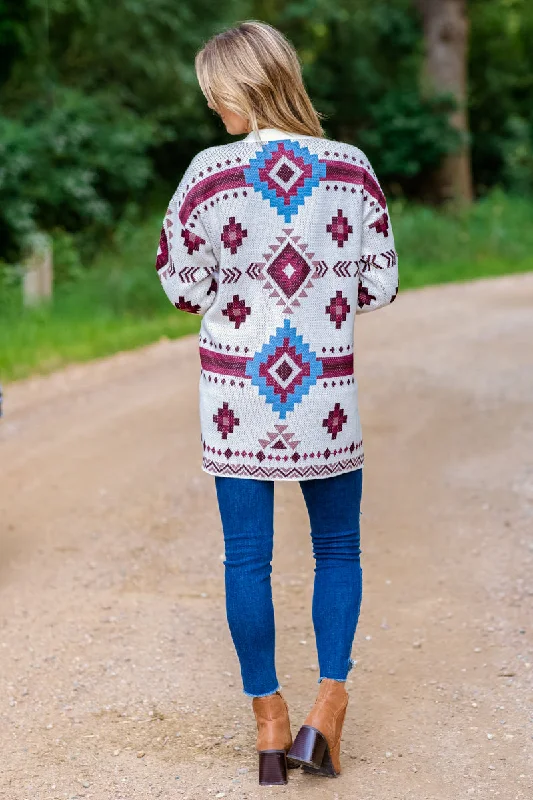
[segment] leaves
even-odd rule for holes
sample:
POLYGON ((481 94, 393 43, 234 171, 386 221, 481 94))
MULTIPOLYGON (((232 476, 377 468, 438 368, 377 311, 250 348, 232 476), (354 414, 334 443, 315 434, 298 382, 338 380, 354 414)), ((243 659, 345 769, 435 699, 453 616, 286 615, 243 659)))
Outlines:
MULTIPOLYGON (((79 243, 96 243, 113 231, 125 208, 145 205, 149 191, 156 185, 175 187, 187 162, 201 148, 228 140, 218 118, 208 111, 194 74, 194 55, 205 40, 238 19, 260 18, 278 27, 297 45, 308 90, 318 110, 325 114, 324 126, 329 137, 354 143, 366 151, 389 194, 417 194, 421 178, 457 145, 457 137, 448 124, 450 99, 423 97, 420 88, 422 37, 420 21, 414 0, 232 0, 231 4, 185 0, 0 0, 0 220, 0 258, 15 259, 23 238, 37 228, 68 231, 79 243)), ((533 48, 533 4, 528 0, 470 0, 471 31, 469 104, 474 174, 479 189, 500 183, 517 191, 533 191, 533 48)))
POLYGON ((112 224, 125 201, 141 192, 150 179, 151 165, 147 152, 153 137, 153 123, 139 119, 133 112, 117 108, 112 97, 104 93, 88 96, 74 89, 56 90, 53 107, 47 112, 43 99, 27 106, 19 120, 0 117, 0 226, 6 230, 6 250, 15 250, 32 231, 57 226, 73 231, 92 226, 100 231, 112 224))

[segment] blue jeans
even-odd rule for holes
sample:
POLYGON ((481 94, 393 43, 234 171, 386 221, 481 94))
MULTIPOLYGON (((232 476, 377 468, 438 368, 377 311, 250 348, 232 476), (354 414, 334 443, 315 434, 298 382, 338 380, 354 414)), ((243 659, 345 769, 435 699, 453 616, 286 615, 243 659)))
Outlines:
MULTIPOLYGON (((227 620, 240 663, 244 694, 251 696, 267 696, 280 688, 275 669, 275 625, 271 586, 273 542, 274 481, 216 476, 215 481, 225 543, 225 580, 227 620)), ((312 615, 319 663, 319 683, 326 677, 344 682, 354 663, 350 657, 362 600, 362 570, 360 562, 360 506, 362 487, 362 468, 333 477, 299 481, 309 514, 315 569, 312 615)))

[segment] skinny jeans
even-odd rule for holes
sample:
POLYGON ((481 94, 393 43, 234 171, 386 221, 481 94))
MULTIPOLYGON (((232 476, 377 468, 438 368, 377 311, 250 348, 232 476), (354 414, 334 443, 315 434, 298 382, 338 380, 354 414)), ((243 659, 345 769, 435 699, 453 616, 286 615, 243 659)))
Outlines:
MULTIPOLYGON (((275 663, 275 620, 271 583, 274 530, 274 481, 216 476, 215 483, 225 543, 225 587, 227 620, 240 665, 244 694, 253 697, 265 696, 280 690, 275 663)), ((315 564, 312 613, 319 668, 318 684, 326 677, 344 682, 354 663, 350 655, 359 617, 362 595, 362 569, 360 561, 360 510, 362 487, 362 468, 328 478, 299 481, 309 516, 311 540, 315 564)))

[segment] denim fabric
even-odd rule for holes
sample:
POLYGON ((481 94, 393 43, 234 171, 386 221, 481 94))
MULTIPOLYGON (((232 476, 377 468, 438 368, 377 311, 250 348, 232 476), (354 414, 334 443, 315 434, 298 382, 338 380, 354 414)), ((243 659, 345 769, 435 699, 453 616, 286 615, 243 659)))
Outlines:
MULTIPOLYGON (((266 696, 280 688, 275 668, 275 622, 271 586, 273 539, 274 481, 215 476, 215 482, 225 542, 225 580, 227 620, 240 663, 244 694, 251 696, 266 696)), ((359 616, 362 596, 362 570, 360 562, 360 507, 362 487, 362 468, 333 477, 299 481, 309 515, 315 568, 312 613, 319 664, 319 683, 326 677, 344 682, 353 665, 350 655, 359 616)))

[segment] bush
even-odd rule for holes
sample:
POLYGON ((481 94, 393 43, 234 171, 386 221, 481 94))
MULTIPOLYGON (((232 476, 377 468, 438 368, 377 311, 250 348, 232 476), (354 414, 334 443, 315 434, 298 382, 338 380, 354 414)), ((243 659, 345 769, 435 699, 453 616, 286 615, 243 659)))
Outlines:
POLYGON ((443 155, 456 149, 459 140, 448 119, 455 102, 446 97, 424 98, 419 79, 423 57, 423 42, 420 18, 412 0, 339 0, 333 4, 325 0, 294 0, 278 12, 272 24, 279 24, 297 46, 302 58, 305 78, 311 95, 319 110, 325 114, 324 127, 328 136, 360 146, 367 154, 388 194, 415 194, 417 188, 416 179, 437 166, 443 155))
POLYGON ((522 117, 517 115, 509 118, 505 127, 506 137, 501 140, 501 149, 503 161, 503 179, 511 191, 517 194, 524 194, 533 195, 533 125, 522 117))
POLYGON ((85 231, 85 243, 99 239, 111 229, 126 202, 140 198, 151 176, 151 164, 146 152, 153 138, 153 126, 115 104, 113 97, 103 93, 89 97, 74 89, 57 89, 50 104, 46 99, 30 104, 18 120, 0 116, 0 161, 3 165, 0 174, 0 232, 7 257, 12 260, 17 258, 25 238, 38 229, 51 230, 58 227, 68 232, 85 231))
POLYGON ((404 190, 412 190, 418 179, 435 167, 446 154, 458 147, 459 135, 448 123, 449 112, 456 106, 453 98, 445 96, 424 99, 416 92, 410 89, 405 91, 389 91, 368 110, 373 124, 360 131, 358 139, 381 179, 402 185, 404 190))
POLYGON ((533 270, 533 228, 530 224, 533 208, 531 200, 510 196, 497 189, 462 211, 452 206, 438 211, 430 207, 407 203, 401 199, 391 203, 391 213, 399 259, 401 288, 410 288, 429 284, 533 270))

